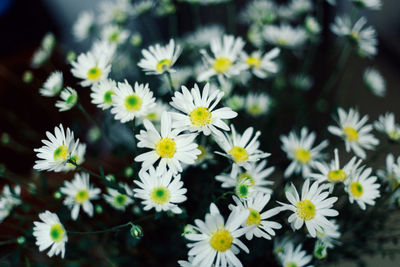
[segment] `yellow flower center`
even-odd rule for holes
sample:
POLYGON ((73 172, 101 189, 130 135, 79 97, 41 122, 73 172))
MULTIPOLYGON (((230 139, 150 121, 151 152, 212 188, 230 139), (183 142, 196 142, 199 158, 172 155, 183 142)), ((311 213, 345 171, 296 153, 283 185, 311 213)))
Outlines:
POLYGON ((395 141, 399 140, 400 138, 400 132, 396 130, 393 130, 388 133, 389 138, 395 141))
POLYGON ((213 66, 214 69, 216 73, 221 74, 227 72, 232 65, 234 63, 228 58, 224 57, 220 57, 220 58, 215 59, 213 66))
POLYGON ((247 107, 247 110, 251 115, 255 116, 260 115, 263 111, 263 110, 258 104, 254 104, 252 105, 247 107))
POLYGON ((109 104, 113 103, 112 102, 112 96, 114 93, 114 91, 113 90, 109 90, 105 92, 104 97, 104 103, 109 104))
POLYGON ((298 267, 298 265, 294 262, 287 262, 285 265, 285 267, 298 267))
POLYGON ((205 126, 211 123, 212 114, 211 113, 207 108, 203 107, 198 107, 191 111, 189 115, 191 123, 195 126, 198 127, 205 126))
POLYGON ((50 229, 50 238, 55 242, 59 242, 63 240, 63 238, 65 231, 62 225, 60 224, 53 224, 50 229))
POLYGON ((224 252, 229 249, 230 249, 233 241, 233 238, 229 231, 224 229, 218 229, 216 232, 212 233, 212 235, 210 239, 210 244, 213 249, 219 252, 224 252))
POLYGON ((171 138, 163 137, 165 138, 161 138, 160 141, 158 141, 155 147, 156 152, 160 157, 165 158, 172 158, 176 152, 176 145, 175 141, 171 138))
POLYGON ((55 151, 54 152, 53 157, 55 161, 63 161, 67 160, 68 156, 68 147, 64 145, 60 145, 62 146, 57 147, 55 151))
POLYGON ((307 164, 311 159, 311 154, 310 150, 307 150, 302 148, 298 148, 294 150, 295 154, 295 160, 303 164, 307 164))
POLYGON ((127 96, 125 99, 125 106, 127 110, 132 112, 140 110, 142 105, 142 99, 137 95, 135 94, 134 94, 127 96))
POLYGON ((343 135, 346 137, 347 141, 358 141, 358 131, 352 127, 348 126, 343 128, 343 135))
POLYGON ((301 200, 303 201, 299 201, 297 205, 297 215, 302 219, 307 221, 313 219, 316 213, 315 205, 309 200, 301 200))
POLYGON ((204 156, 205 156, 207 152, 206 153, 206 148, 202 145, 198 145, 198 150, 200 150, 200 154, 198 155, 197 156, 196 162, 197 162, 201 161, 204 156))
POLYGON ((277 41, 278 44, 282 46, 286 46, 288 43, 288 41, 286 39, 282 38, 278 38, 277 41))
POLYGON ((363 194, 363 185, 362 187, 361 183, 357 182, 353 182, 350 186, 350 190, 352 195, 357 198, 361 197, 363 194))
POLYGON ((238 177, 238 182, 240 182, 244 180, 249 181, 249 187, 251 187, 255 185, 255 183, 254 179, 250 174, 245 172, 246 173, 241 173, 238 177))
POLYGON ((256 68, 260 67, 261 63, 261 59, 260 58, 252 57, 248 57, 246 61, 246 63, 250 66, 248 67, 252 67, 256 68))
POLYGON ((151 121, 156 121, 158 120, 158 116, 156 112, 150 112, 152 113, 148 113, 145 117, 147 119, 151 121))
POLYGON ((87 73, 87 76, 90 81, 98 81, 100 78, 102 74, 102 73, 101 69, 97 66, 90 68, 87 73))
POLYGON ((75 197, 76 202, 80 204, 86 202, 89 198, 89 194, 88 190, 84 189, 78 191, 75 197))
MULTIPOLYGON (((71 160, 77 164, 79 164, 80 159, 78 155, 72 155, 70 158, 71 160)), ((75 169, 75 165, 72 165, 74 164, 68 162, 67 165, 71 167, 74 167, 75 169)))
POLYGON ((163 59, 159 61, 156 66, 156 70, 160 72, 165 72, 169 67, 171 63, 171 60, 169 59, 163 59))
POLYGON ((261 219, 260 213, 256 210, 251 208, 249 208, 250 213, 246 221, 246 223, 248 226, 255 225, 260 225, 261 219))
POLYGON ((358 32, 354 31, 353 30, 350 34, 350 36, 354 41, 358 41, 360 38, 360 34, 358 32))
POLYGON ((161 205, 169 201, 170 197, 170 192, 167 187, 162 186, 158 186, 160 187, 156 187, 151 191, 150 196, 153 202, 154 202, 161 205))
POLYGON ((228 152, 228 153, 233 156, 235 162, 243 162, 248 160, 249 156, 247 152, 243 147, 235 146, 228 152))
POLYGON ((328 179, 334 182, 343 181, 347 178, 347 174, 341 169, 337 169, 339 170, 331 170, 328 174, 328 179))

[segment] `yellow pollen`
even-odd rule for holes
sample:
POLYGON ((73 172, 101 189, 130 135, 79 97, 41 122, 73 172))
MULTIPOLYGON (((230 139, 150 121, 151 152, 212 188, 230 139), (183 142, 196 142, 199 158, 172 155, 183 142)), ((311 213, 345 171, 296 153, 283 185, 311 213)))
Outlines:
POLYGON ((216 73, 221 74, 227 72, 232 65, 233 64, 231 60, 228 58, 224 57, 220 57, 220 58, 215 59, 213 66, 214 69, 216 73))
POLYGON ((230 249, 233 241, 233 238, 229 231, 224 229, 219 229, 213 233, 210 239, 210 244, 213 249, 219 252, 224 252, 229 249, 230 249))
POLYGON ((54 152, 53 157, 55 161, 63 161, 67 160, 68 156, 68 147, 64 145, 60 145, 62 146, 57 147, 55 151, 54 152))
POLYGON ((205 126, 211 123, 212 114, 211 113, 207 108, 203 107, 198 107, 191 111, 189 115, 191 123, 196 127, 200 127, 205 126))
POLYGON ((238 177, 238 179, 237 177, 239 183, 244 180, 249 181, 249 185, 247 186, 251 187, 255 185, 255 182, 253 177, 248 173, 241 173, 238 177))
POLYGON ((156 66, 156 70, 160 72, 165 72, 169 67, 171 63, 171 60, 169 59, 163 59, 159 61, 156 66))
POLYGON ((252 57, 248 57, 246 61, 246 63, 250 66, 248 67, 252 67, 256 68, 260 67, 261 63, 261 59, 260 58, 252 57))
POLYGON ((100 78, 102 74, 102 73, 101 69, 97 66, 90 68, 87 73, 87 76, 90 81, 98 81, 100 78))
POLYGON ((162 186, 158 186, 160 187, 156 187, 151 191, 150 196, 153 202, 154 202, 161 205, 169 201, 170 197, 170 192, 167 187, 162 186))
POLYGON ((306 221, 309 220, 313 219, 316 213, 315 205, 309 200, 302 200, 297 203, 297 215, 302 219, 306 221))
POLYGON ((354 39, 353 40, 357 41, 358 40, 360 39, 360 34, 358 32, 354 31, 350 33, 350 37, 354 39))
POLYGON ((288 41, 286 39, 282 38, 278 38, 277 41, 278 44, 282 46, 286 46, 288 43, 288 41))
POLYGON ((165 138, 161 138, 160 141, 158 141, 155 147, 156 152, 160 157, 165 158, 172 158, 176 152, 176 144, 174 140, 172 138, 164 137, 165 138))
POLYGON ((89 198, 89 194, 88 190, 84 189, 78 191, 75 197, 76 202, 80 204, 86 202, 89 198))
POLYGON ((357 198, 360 198, 363 194, 363 185, 362 187, 361 183, 357 182, 353 182, 350 186, 350 190, 353 196, 357 198))
POLYGON ((343 134, 346 138, 347 141, 358 141, 358 131, 352 127, 348 126, 343 128, 343 134))
POLYGON ((397 141, 400 139, 400 132, 397 130, 393 130, 389 132, 388 135, 390 139, 397 141))
MULTIPOLYGON (((80 159, 78 155, 72 155, 70 158, 71 160, 77 164, 79 164, 80 159)), ((68 162, 67 165, 71 167, 74 167, 75 169, 75 165, 72 165, 74 164, 68 162)))
POLYGON ((150 112, 152 113, 148 113, 145 117, 147 119, 151 121, 156 121, 158 120, 158 116, 156 112, 150 112))
POLYGON ((294 262, 287 262, 284 267, 298 267, 298 265, 294 262))
POLYGON ((294 150, 295 154, 295 160, 303 164, 307 164, 311 159, 311 154, 310 150, 307 150, 302 148, 298 148, 294 150))
POLYGON ((233 156, 235 162, 243 162, 248 160, 249 156, 247 152, 243 147, 235 146, 228 152, 228 153, 233 156))
POLYGON ((253 225, 260 225, 261 219, 260 213, 256 210, 251 208, 249 208, 250 213, 246 221, 246 225, 250 226, 253 225))
POLYGON ((59 224, 53 224, 50 229, 50 235, 51 239, 55 242, 58 242, 62 241, 65 231, 63 227, 59 224))
POLYGON ((142 105, 142 100, 138 95, 134 94, 130 95, 125 98, 125 107, 127 110, 132 112, 140 110, 142 105))
POLYGON ((343 181, 347 178, 347 174, 341 169, 337 169, 339 170, 331 170, 328 174, 328 178, 329 180, 334 182, 343 181))

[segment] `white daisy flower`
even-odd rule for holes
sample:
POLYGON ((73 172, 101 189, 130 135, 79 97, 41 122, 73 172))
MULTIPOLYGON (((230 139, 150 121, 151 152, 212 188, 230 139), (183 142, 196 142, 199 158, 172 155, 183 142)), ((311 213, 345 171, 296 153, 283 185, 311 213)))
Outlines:
POLYGON ((233 165, 232 170, 229 174, 222 174, 215 177, 216 180, 222 182, 222 187, 227 188, 236 187, 241 181, 246 180, 250 182, 250 187, 256 192, 262 192, 268 194, 272 194, 272 190, 266 186, 270 186, 275 182, 267 180, 267 179, 271 174, 274 171, 275 167, 270 167, 266 168, 267 162, 266 160, 262 160, 264 161, 250 163, 249 168, 242 170, 238 165, 233 165))
POLYGON ((384 115, 380 115, 377 121, 374 122, 374 125, 375 129, 382 133, 387 135, 390 140, 394 141, 399 141, 400 139, 400 125, 395 122, 395 118, 394 113, 390 113, 388 112, 384 115))
POLYGON ((296 189, 292 183, 291 185, 291 189, 285 192, 287 200, 289 200, 290 204, 279 202, 282 205, 281 210, 289 210, 293 212, 293 214, 289 216, 288 220, 294 230, 300 229, 305 222, 305 224, 309 233, 312 237, 316 237, 316 231, 322 232, 325 227, 333 227, 331 222, 325 216, 331 217, 336 216, 339 214, 336 210, 332 209, 333 205, 337 200, 337 197, 328 197, 330 192, 326 191, 327 185, 321 184, 320 186, 318 182, 314 182, 310 188, 310 180, 306 179, 302 187, 301 198, 300 198, 296 189))
POLYGON ((370 57, 376 55, 377 51, 376 47, 378 42, 376 36, 376 31, 372 26, 368 26, 366 29, 362 29, 367 22, 366 17, 361 17, 352 27, 352 23, 349 17, 336 17, 334 22, 331 26, 331 31, 340 37, 346 37, 350 39, 357 47, 359 53, 364 56, 370 57))
POLYGON ((237 95, 233 95, 225 101, 226 105, 236 111, 240 110, 244 107, 245 103, 246 100, 244 96, 237 95))
POLYGON ((259 94, 251 93, 247 95, 245 105, 245 109, 247 113, 255 117, 266 114, 270 110, 272 102, 271 98, 266 94, 262 93, 259 94))
MULTIPOLYGON (((112 62, 114 55, 115 57, 117 46, 115 43, 111 43, 106 40, 98 40, 93 43, 93 44, 90 51, 96 58, 100 58, 105 62, 112 62)), ((100 81, 103 79, 101 77, 100 81)))
POLYGON ((81 53, 78 57, 76 61, 71 62, 72 66, 71 72, 74 77, 84 80, 80 84, 85 87, 90 86, 98 82, 103 79, 106 79, 111 70, 111 66, 109 61, 110 59, 108 54, 102 54, 95 52, 90 51, 86 53, 81 53))
POLYGON ((64 187, 60 187, 60 192, 67 196, 66 197, 63 203, 68 206, 71 210, 71 218, 75 221, 78 217, 81 206, 86 214, 87 213, 89 217, 93 217, 93 205, 90 200, 98 199, 101 192, 100 188, 94 188, 89 182, 89 173, 75 173, 74 179, 71 182, 67 181, 64 182, 64 187))
POLYGON ((172 68, 182 51, 180 46, 175 44, 174 40, 172 38, 166 46, 162 46, 159 44, 154 45, 156 46, 151 46, 147 49, 143 49, 142 52, 143 57, 137 65, 144 70, 147 75, 151 75, 151 74, 155 75, 162 74, 166 72, 172 72, 176 71, 172 68))
POLYGON ((400 184, 400 157, 398 157, 396 161, 393 155, 394 154, 388 154, 386 157, 386 169, 384 170, 378 170, 377 172, 377 176, 389 184, 391 190, 395 190, 400 184))
POLYGON ((130 1, 122 0, 113 0, 109 1, 106 1, 100 2, 99 7, 100 14, 98 19, 101 24, 107 25, 115 23, 117 24, 121 24, 125 23, 129 16, 134 13, 134 11, 132 5, 130 1))
POLYGON ((133 189, 135 198, 143 199, 142 203, 144 206, 143 210, 149 210, 153 208, 158 212, 171 210, 174 213, 179 214, 183 211, 176 205, 183 202, 187 199, 185 195, 188 189, 183 188, 183 183, 180 178, 180 175, 174 176, 171 171, 164 172, 160 175, 156 172, 155 168, 151 166, 147 171, 140 171, 139 174, 140 181, 136 180, 134 181, 140 188, 133 189))
POLYGON ((14 207, 15 206, 20 205, 22 202, 20 198, 21 190, 20 186, 15 186, 12 190, 9 185, 5 185, 3 188, 2 193, 0 196, 0 223, 7 217, 8 217, 14 207))
POLYGON ((255 25, 253 24, 260 25, 269 24, 275 21, 277 17, 276 13, 277 9, 274 3, 270 1, 260 0, 254 0, 249 3, 246 6, 240 13, 240 20, 250 25, 255 25))
POLYGON ((246 52, 242 52, 241 57, 244 64, 247 69, 251 70, 252 73, 259 78, 263 79, 268 77, 272 73, 276 73, 278 70, 278 65, 273 60, 278 56, 280 52, 280 48, 275 48, 263 55, 261 51, 254 51, 249 56, 246 52))
POLYGON ((353 3, 363 8, 366 8, 372 10, 380 10, 382 6, 382 4, 381 0, 352 0, 353 3))
POLYGON ((115 119, 119 120, 123 123, 133 120, 136 117, 142 117, 146 116, 149 112, 151 108, 155 107, 155 99, 147 84, 139 84, 135 81, 134 89, 125 79, 124 83, 119 82, 117 87, 116 87, 112 96, 112 106, 111 113, 115 115, 115 119))
POLYGON ((40 218, 42 222, 36 221, 34 222, 33 235, 36 239, 36 245, 39 246, 39 251, 42 251, 50 247, 51 247, 47 254, 50 258, 51 256, 61 254, 61 258, 64 258, 65 252, 65 245, 68 240, 67 233, 64 227, 59 220, 58 216, 54 213, 48 211, 39 214, 39 218, 40 218))
POLYGON ((211 56, 203 49, 200 51, 203 56, 204 61, 207 68, 203 72, 198 75, 197 79, 199 82, 203 81, 207 81, 213 76, 217 75, 221 78, 224 76, 228 77, 238 75, 240 71, 244 69, 244 65, 237 60, 240 55, 245 44, 241 37, 235 37, 231 35, 224 35, 222 38, 220 37, 211 40, 210 45, 212 56, 211 56))
POLYGON ((113 96, 117 87, 117 85, 115 81, 111 79, 106 79, 102 80, 98 83, 94 84, 91 88, 91 92, 90 97, 91 95, 92 100, 91 102, 96 105, 100 108, 104 110, 111 108, 113 100, 113 96))
POLYGON ((54 135, 47 131, 46 135, 49 140, 42 140, 44 146, 33 150, 37 152, 37 156, 40 160, 35 161, 34 169, 41 171, 45 170, 58 172, 62 171, 65 165, 72 154, 75 150, 79 143, 79 139, 75 141, 73 133, 68 127, 65 134, 62 124, 60 124, 59 127, 55 127, 54 131, 54 135))
POLYGON ((49 76, 46 81, 43 85, 39 92, 42 96, 49 97, 53 97, 59 94, 63 86, 63 76, 62 72, 58 71, 53 71, 49 76))
POLYGON ((73 31, 72 31, 74 36, 77 41, 82 41, 88 38, 90 34, 94 27, 94 23, 95 17, 93 12, 91 11, 84 11, 79 14, 79 15, 76 21, 73 26, 73 31))
POLYGON ((215 109, 215 108, 225 93, 217 89, 211 93, 209 84, 207 83, 204 87, 202 93, 196 83, 190 92, 185 86, 182 86, 182 92, 175 92, 170 105, 176 109, 184 113, 185 114, 174 112, 170 113, 173 119, 173 123, 172 127, 181 130, 187 130, 193 132, 202 132, 206 135, 222 135, 220 129, 227 131, 229 131, 229 126, 223 121, 237 117, 237 113, 226 107, 215 109))
POLYGON ((289 3, 289 7, 294 14, 297 15, 303 15, 309 13, 311 13, 313 9, 313 3, 309 0, 293 0, 289 3))
POLYGON ((107 193, 109 194, 103 194, 103 196, 107 203, 108 203, 114 208, 118 210, 125 211, 126 207, 133 203, 134 203, 132 189, 126 184, 124 184, 120 183, 119 186, 125 190, 126 194, 121 193, 117 190, 111 188, 107 188, 107 193))
POLYGON ((331 222, 333 227, 326 227, 321 230, 323 231, 317 231, 317 239, 321 241, 327 248, 332 248, 336 245, 337 245, 341 243, 337 240, 340 238, 341 234, 339 231, 339 227, 335 220, 331 220, 330 222, 331 222))
POLYGON ((376 69, 372 68, 367 68, 364 73, 363 78, 365 83, 370 91, 375 95, 380 97, 384 97, 386 93, 386 83, 383 77, 382 76, 376 69))
POLYGON ((171 170, 173 174, 177 174, 178 172, 182 172, 182 167, 181 163, 194 164, 197 157, 201 152, 197 149, 198 145, 193 142, 197 134, 181 134, 179 131, 171 129, 172 125, 171 115, 167 112, 163 112, 161 120, 161 135, 156 129, 152 123, 148 120, 144 120, 143 122, 145 130, 141 130, 136 136, 139 141, 137 145, 139 148, 145 147, 151 149, 151 150, 135 157, 135 161, 142 162, 142 170, 144 171, 148 169, 160 159, 157 168, 157 173, 160 177, 167 170, 171 170))
POLYGON ((247 128, 243 134, 244 135, 237 134, 235 128, 231 123, 231 128, 232 132, 230 137, 226 132, 221 136, 216 136, 216 141, 220 147, 224 150, 225 153, 217 152, 216 153, 227 157, 232 160, 236 164, 247 169, 251 168, 250 162, 255 162, 261 159, 268 157, 270 154, 262 151, 258 149, 260 144, 257 140, 261 133, 260 131, 257 131, 252 139, 250 138, 253 134, 254 129, 251 127, 247 128))
POLYGON ((272 196, 269 194, 265 194, 261 192, 257 192, 254 196, 247 198, 244 202, 240 201, 237 197, 233 196, 233 199, 236 205, 237 206, 231 205, 228 207, 232 210, 236 208, 243 210, 244 209, 249 210, 249 215, 246 221, 242 223, 243 227, 256 225, 256 227, 249 230, 245 235, 247 240, 252 240, 253 235, 258 238, 262 237, 270 240, 272 236, 276 235, 274 229, 280 229, 283 227, 278 222, 266 220, 273 216, 274 216, 280 212, 280 208, 278 207, 270 209, 266 211, 262 212, 272 196))
POLYGON ((368 119, 368 115, 366 115, 360 119, 359 112, 351 108, 347 114, 342 108, 338 108, 339 122, 338 120, 339 127, 335 126, 329 126, 328 130, 331 134, 339 136, 343 138, 345 142, 346 150, 348 153, 351 149, 359 158, 365 159, 366 155, 364 149, 369 150, 373 150, 375 146, 379 144, 379 140, 374 137, 370 132, 374 128, 369 124, 365 124, 368 119))
POLYGON ((284 176, 286 178, 290 177, 293 173, 297 174, 301 173, 304 179, 311 173, 311 169, 317 161, 320 161, 323 157, 321 151, 328 146, 329 141, 325 140, 315 147, 312 147, 316 138, 315 132, 310 132, 309 134, 307 127, 303 127, 300 132, 300 136, 297 136, 295 132, 291 131, 287 137, 283 135, 280 137, 282 144, 282 150, 286 153, 288 158, 292 161, 285 171, 284 176))
POLYGON ((198 28, 195 32, 190 33, 185 39, 185 43, 194 47, 201 48, 205 47, 210 44, 210 40, 218 38, 224 34, 224 31, 222 27, 218 25, 206 25, 208 26, 203 26, 198 28))
POLYGON ((265 41, 273 45, 286 48, 291 49, 297 48, 303 45, 307 40, 307 35, 304 29, 299 27, 295 28, 289 25, 285 24, 281 24, 280 26, 273 25, 269 25, 264 28, 263 35, 265 41))
POLYGON ((59 112, 67 111, 71 109, 77 104, 78 100, 78 95, 76 90, 70 87, 66 87, 61 91, 60 98, 63 100, 58 100, 55 104, 55 105, 59 110, 59 112))
POLYGON ((194 256, 192 263, 195 266, 209 267, 213 266, 217 267, 222 266, 235 266, 239 267, 243 266, 239 260, 235 255, 239 253, 239 247, 247 253, 249 253, 248 248, 238 238, 243 235, 254 227, 254 226, 243 228, 240 227, 243 222, 249 217, 249 210, 244 210, 234 209, 230 214, 226 222, 213 202, 210 206, 210 213, 206 214, 204 222, 199 219, 195 220, 196 227, 194 228, 200 233, 193 233, 185 235, 188 240, 194 242, 187 245, 190 249, 188 253, 189 257, 194 256))
POLYGON ((319 183, 328 182, 329 186, 330 192, 332 192, 333 188, 336 183, 344 183, 346 180, 352 173, 361 163, 361 159, 356 163, 357 158, 353 157, 342 169, 340 166, 338 151, 338 149, 334 149, 334 158, 329 165, 325 163, 319 162, 315 162, 314 167, 316 169, 320 172, 318 173, 310 173, 308 176, 318 181, 319 183))
MULTIPOLYGON (((71 153, 70 158, 73 161, 78 165, 81 165, 85 160, 86 146, 87 145, 83 143, 79 143, 76 147, 76 149, 71 153)), ((76 168, 76 166, 71 163, 68 162, 63 168, 62 171, 67 172, 71 170, 75 170, 76 168)))
POLYGON ((371 206, 375 205, 375 199, 381 196, 379 191, 380 185, 377 181, 377 176, 371 176, 372 168, 367 168, 361 167, 355 171, 351 177, 346 183, 345 189, 349 196, 350 203, 356 202, 362 210, 366 210, 366 204, 371 205, 371 206))
POLYGON ((307 255, 306 251, 302 250, 302 244, 299 244, 295 249, 292 242, 290 242, 286 244, 286 245, 283 252, 281 253, 279 257, 281 265, 281 266, 286 267, 302 267, 306 266, 311 267, 311 265, 307 265, 311 262, 312 259, 312 255, 307 255))
POLYGON ((101 33, 102 39, 111 43, 118 44, 116 45, 122 44, 127 40, 130 34, 131 33, 127 30, 115 25, 109 25, 105 27, 104 27, 101 33))

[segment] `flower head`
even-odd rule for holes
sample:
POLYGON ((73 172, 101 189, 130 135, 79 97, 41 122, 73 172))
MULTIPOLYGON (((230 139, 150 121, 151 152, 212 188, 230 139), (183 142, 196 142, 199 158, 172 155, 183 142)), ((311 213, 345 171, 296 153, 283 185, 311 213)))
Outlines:
POLYGON ((278 65, 273 60, 278 56, 280 52, 280 48, 275 48, 268 52, 263 55, 262 56, 262 52, 258 51, 254 51, 249 56, 246 52, 242 52, 241 56, 243 63, 247 69, 251 70, 252 73, 259 78, 263 79, 268 77, 272 73, 276 73, 278 70, 278 65))
POLYGON ((125 190, 125 193, 122 193, 112 188, 107 188, 107 193, 109 194, 104 194, 103 196, 106 201, 107 202, 114 208, 118 210, 125 211, 126 207, 134 202, 132 189, 126 184, 124 184, 120 183, 119 186, 125 190))
POLYGON ((372 68, 367 68, 364 73, 363 78, 365 83, 370 91, 375 95, 381 97, 385 96, 386 92, 386 83, 383 77, 382 76, 376 69, 372 68))
POLYGON ((77 104, 78 100, 78 95, 76 90, 70 87, 67 87, 61 91, 60 98, 63 100, 58 100, 55 105, 59 110, 60 112, 67 111, 71 109, 77 104))
POLYGON ((273 25, 269 25, 264 28, 263 35, 265 41, 273 45, 290 49, 294 49, 302 46, 307 40, 307 35, 304 29, 299 27, 294 29, 292 26, 286 24, 282 24, 279 26, 273 25))
POLYGON ((375 129, 384 134, 386 134, 389 139, 396 142, 400 140, 400 125, 395 122, 395 117, 394 113, 388 113, 379 116, 378 121, 375 121, 374 124, 375 129))
POLYGON ((91 91, 92 91, 90 95, 92 99, 92 103, 97 105, 100 108, 104 110, 108 109, 112 107, 113 97, 114 94, 117 87, 117 85, 115 81, 110 79, 105 79, 91 87, 91 91))
POLYGON ((51 97, 58 95, 62 88, 63 84, 63 76, 62 72, 58 71, 55 71, 50 74, 46 81, 43 85, 39 92, 42 96, 51 97))

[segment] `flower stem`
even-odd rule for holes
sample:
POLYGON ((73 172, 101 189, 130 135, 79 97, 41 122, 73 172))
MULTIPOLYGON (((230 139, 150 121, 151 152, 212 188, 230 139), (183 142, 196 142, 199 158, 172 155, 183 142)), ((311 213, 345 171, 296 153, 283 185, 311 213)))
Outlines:
POLYGON ((169 83, 171 91, 172 92, 176 91, 175 90, 172 82, 172 78, 170 72, 166 71, 168 72, 165 72, 165 73, 167 76, 169 83))
POLYGON ((83 232, 75 231, 67 231, 68 234, 77 234, 81 235, 90 234, 96 234, 108 232, 118 231, 120 229, 124 228, 128 226, 133 226, 135 225, 131 222, 130 222, 110 228, 102 230, 94 231, 83 232))

